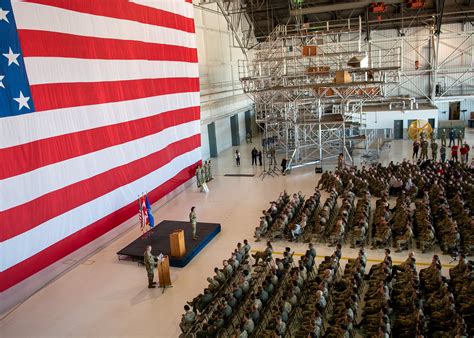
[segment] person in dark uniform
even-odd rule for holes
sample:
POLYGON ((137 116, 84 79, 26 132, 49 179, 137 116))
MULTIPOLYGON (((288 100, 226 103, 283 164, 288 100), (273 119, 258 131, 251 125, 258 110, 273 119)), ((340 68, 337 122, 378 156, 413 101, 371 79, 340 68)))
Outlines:
POLYGON ((456 143, 455 142, 456 133, 454 129, 451 129, 449 132, 449 147, 453 146, 451 145, 456 143))
POLYGON ((255 165, 257 165, 257 158, 258 150, 254 147, 251 152, 252 162, 252 166, 255 165))
POLYGON ((283 175, 285 175, 285 173, 287 165, 287 160, 285 156, 282 160, 281 164, 282 170, 283 175))
POLYGON ((412 159, 418 159, 418 153, 420 146, 420 142, 419 144, 418 140, 415 140, 413 143, 413 152, 412 159))
POLYGON ((259 163, 259 166, 262 166, 262 151, 260 150, 258 150, 257 155, 259 163))

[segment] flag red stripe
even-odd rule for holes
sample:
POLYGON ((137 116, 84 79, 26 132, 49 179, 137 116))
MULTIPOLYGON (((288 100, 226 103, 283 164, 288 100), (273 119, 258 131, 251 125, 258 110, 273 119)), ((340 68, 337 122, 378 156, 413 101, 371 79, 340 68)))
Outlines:
POLYGON ((0 154, 3 164, 0 168, 0 180, 25 173, 44 166, 86 154, 158 133, 167 128, 199 119, 199 107, 189 107, 181 109, 174 110, 152 116, 135 120, 82 131, 48 138, 16 146, 0 149, 0 154), (74 145, 74 147, 65 147, 61 145, 74 145))
POLYGON ((106 38, 90 37, 54 32, 20 29, 18 32, 22 47, 22 52, 25 57, 57 57, 91 59, 124 60, 144 60, 188 62, 197 63, 197 49, 179 46, 152 43, 137 41, 106 38))
POLYGON ((11 208, 0 213, 0 241, 5 241, 22 233, 32 229, 46 221, 106 194, 120 187, 128 184, 164 166, 178 156, 188 152, 200 146, 200 135, 197 134, 171 144, 165 148, 147 156, 81 181, 51 192, 29 202, 11 208))
POLYGON ((138 22, 151 25, 165 27, 179 30, 191 33, 195 33, 194 20, 178 14, 134 3, 127 0, 113 0, 113 4, 109 1, 85 0, 26 0, 27 2, 51 6, 77 12, 138 22))
POLYGON ((199 91, 199 78, 164 78, 160 79, 145 79, 118 81, 96 82, 64 83, 32 85, 31 90, 36 111, 42 111, 70 107, 82 106, 131 100, 169 94, 199 91))
MULTIPOLYGON (((135 217, 137 209, 135 200, 133 202, 96 222, 56 243, 33 256, 10 268, 0 273, 0 292, 4 291, 16 284, 57 261, 99 237, 124 222, 131 217, 135 217)), ((193 171, 199 162, 182 170, 174 177, 148 193, 151 203, 155 202, 188 180, 193 176, 193 171)))

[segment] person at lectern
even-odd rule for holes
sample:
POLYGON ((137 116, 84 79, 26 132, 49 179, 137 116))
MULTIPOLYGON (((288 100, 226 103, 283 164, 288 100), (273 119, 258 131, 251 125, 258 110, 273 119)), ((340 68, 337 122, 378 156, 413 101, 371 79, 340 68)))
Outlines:
POLYGON ((196 231, 197 233, 197 218, 195 210, 195 209, 194 205, 191 209, 189 216, 189 219, 192 227, 193 235, 193 240, 196 240, 197 238, 196 231))
POLYGON ((152 249, 151 245, 148 245, 144 253, 144 262, 148 277, 148 288, 155 288, 157 283, 153 281, 154 279, 154 270, 156 266, 156 258, 152 253, 151 251, 152 249))

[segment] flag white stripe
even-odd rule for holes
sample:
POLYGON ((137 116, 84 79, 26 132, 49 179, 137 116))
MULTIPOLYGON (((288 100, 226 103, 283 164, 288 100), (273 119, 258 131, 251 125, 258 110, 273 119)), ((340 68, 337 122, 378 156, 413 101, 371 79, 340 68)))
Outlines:
POLYGON ((18 29, 25 29, 56 32, 85 36, 104 38, 109 38, 123 40, 131 40, 196 48, 195 33, 190 33, 170 28, 157 26, 131 21, 71 11, 55 7, 31 3, 17 2, 12 4, 18 29))
POLYGON ((191 107, 200 106, 200 92, 187 92, 146 98, 142 99, 109 103, 44 111, 39 113, 27 114, 0 119, 0 148, 4 148, 31 142, 42 139, 76 132, 139 119, 169 111, 191 107))
POLYGON ((120 81, 146 79, 171 78, 195 78, 199 77, 199 69, 195 63, 171 61, 126 60, 108 60, 67 58, 51 57, 26 57, 25 62, 30 85, 58 83, 92 82, 111 81, 120 81))
POLYGON ((168 128, 158 133, 81 156, 72 158, 61 162, 57 162, 20 175, 14 176, 0 181, 0 191, 9 198, 0 199, 0 211, 20 205, 62 188, 147 156, 162 149, 179 140, 199 134, 200 130, 200 121, 196 120, 168 128))
POLYGON ((4 271, 9 268, 38 253, 70 235, 71 235, 132 202, 136 204, 136 196, 145 191, 149 191, 161 185, 173 177, 183 169, 197 162, 201 156, 200 147, 185 154, 178 156, 166 165, 151 173, 127 185, 121 187, 88 203, 84 204, 17 236, 7 240, 0 244, 0 271, 4 271))
POLYGON ((189 18, 194 18, 194 11, 192 3, 189 3, 182 0, 131 0, 131 2, 142 5, 162 10, 180 15, 189 18))

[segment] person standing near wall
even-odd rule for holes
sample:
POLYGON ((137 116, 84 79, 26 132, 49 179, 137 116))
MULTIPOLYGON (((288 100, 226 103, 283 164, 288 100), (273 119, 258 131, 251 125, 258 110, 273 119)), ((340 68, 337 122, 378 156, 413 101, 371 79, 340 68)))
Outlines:
POLYGON ((240 166, 240 154, 239 150, 236 150, 235 153, 234 157, 235 156, 236 165, 239 166, 240 166))
POLYGON ((421 142, 421 160, 423 161, 428 159, 428 141, 425 139, 424 138, 421 142))
POLYGON ((459 145, 458 147, 455 143, 451 148, 452 160, 457 162, 458 160, 458 151, 459 145))
POLYGON ((201 168, 202 167, 198 166, 195 173, 196 177, 197 187, 200 188, 201 186, 201 168))
POLYGON ((450 141, 449 146, 450 147, 453 145, 451 144, 455 144, 455 130, 453 129, 451 129, 449 133, 449 137, 450 141))
POLYGON ((465 142, 463 146, 460 148, 461 162, 467 164, 468 162, 468 154, 470 149, 467 143, 465 142))
POLYGON ((192 227, 193 235, 193 240, 196 240, 197 238, 197 218, 195 210, 195 209, 194 205, 191 209, 189 216, 189 219, 192 227))
POLYGON ((442 144, 440 150, 440 154, 441 162, 443 162, 444 163, 446 159, 446 144, 442 144))
POLYGON ((466 164, 468 163, 469 157, 470 147, 467 143, 466 141, 464 144, 464 146, 465 146, 467 150, 466 155, 466 164))
POLYGON ((337 161, 337 166, 338 170, 342 170, 344 167, 344 157, 343 153, 339 153, 337 161))
POLYGON ((446 145, 446 132, 444 128, 441 132, 441 145, 447 146, 446 145))
POLYGON ((436 163, 437 159, 438 145, 435 140, 432 140, 431 144, 432 156, 433 161, 435 161, 436 163))
POLYGON ((457 141, 458 141, 457 145, 461 147, 463 144, 463 131, 461 130, 459 130, 457 134, 457 141))
POLYGON ((209 176, 209 180, 212 180, 213 178, 212 171, 212 167, 211 160, 208 160, 208 164, 209 176))
POLYGON ((251 152, 252 162, 252 166, 257 165, 257 156, 258 152, 256 148, 254 147, 251 152))
POLYGON ((287 166, 287 159, 288 158, 284 157, 281 162, 282 172, 284 176, 285 174, 285 173, 287 166))
POLYGON ((420 145, 420 144, 417 139, 413 142, 413 152, 412 159, 418 159, 418 153, 420 145))
POLYGON ((274 146, 273 145, 270 149, 270 166, 272 165, 276 166, 277 165, 276 160, 276 151, 274 146))

